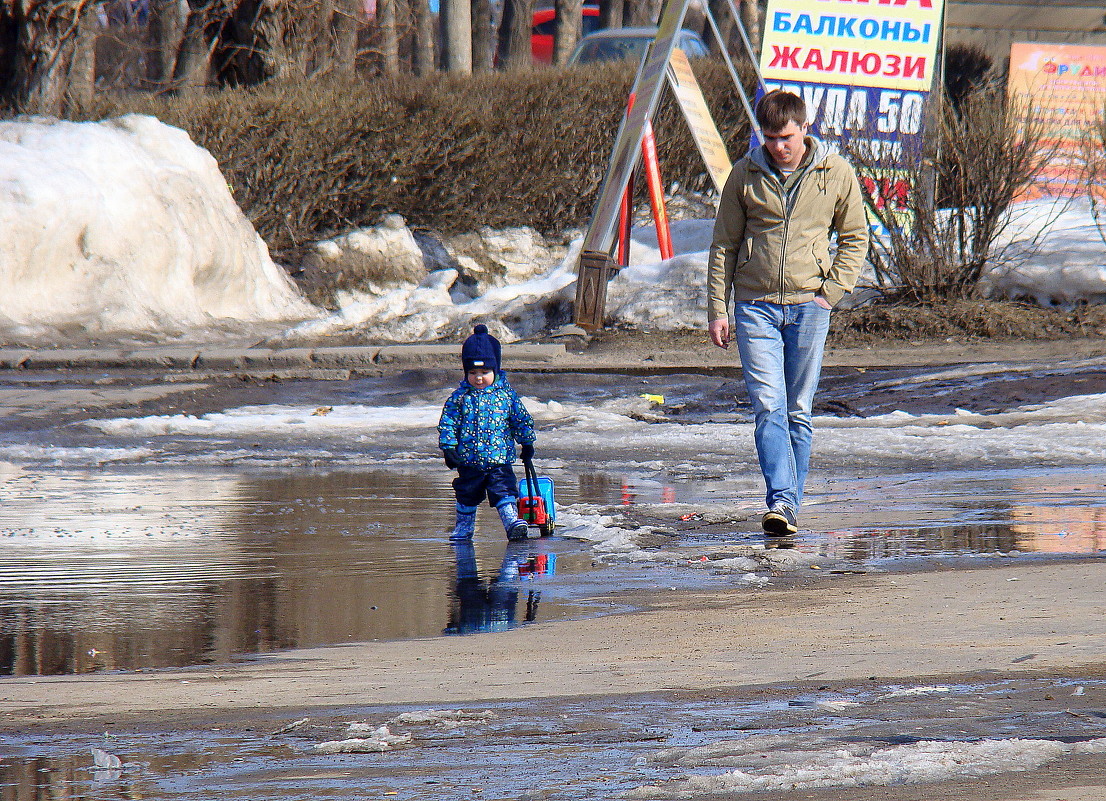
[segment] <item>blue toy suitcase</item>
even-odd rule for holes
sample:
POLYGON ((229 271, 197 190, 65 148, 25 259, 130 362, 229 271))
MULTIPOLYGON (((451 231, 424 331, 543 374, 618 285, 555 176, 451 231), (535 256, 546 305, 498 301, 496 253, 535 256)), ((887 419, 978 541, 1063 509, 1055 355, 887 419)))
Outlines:
POLYGON ((554 497, 554 483, 551 478, 537 476, 531 461, 524 461, 526 476, 519 486, 518 514, 521 519, 539 528, 541 536, 548 536, 554 533, 556 517, 554 497))

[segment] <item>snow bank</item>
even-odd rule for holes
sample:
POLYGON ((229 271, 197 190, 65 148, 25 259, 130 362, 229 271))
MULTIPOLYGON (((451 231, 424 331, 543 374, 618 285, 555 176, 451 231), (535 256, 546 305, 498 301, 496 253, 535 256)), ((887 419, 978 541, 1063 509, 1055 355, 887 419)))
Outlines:
POLYGON ((0 268, 0 325, 25 333, 79 325, 89 332, 159 330, 198 326, 221 320, 250 322, 301 319, 319 312, 302 300, 234 201, 214 159, 183 132, 148 116, 128 115, 111 121, 79 123, 34 118, 0 122, 0 268))
MULTIPOLYGON (((581 242, 575 241, 563 259, 533 279, 495 288, 473 299, 456 292, 457 270, 440 270, 421 283, 374 293, 344 295, 341 310, 328 318, 310 322, 288 333, 293 336, 324 336, 353 329, 370 337, 400 340, 455 338, 475 321, 501 321, 496 334, 506 341, 539 334, 566 312, 575 295, 575 269, 581 242)), ((1077 199, 1061 212, 1053 201, 1036 201, 1015 207, 1012 239, 999 244, 1013 265, 984 276, 983 288, 992 296, 1033 297, 1042 303, 1071 303, 1083 298, 1095 302, 1106 302, 1106 247, 1092 216, 1088 199, 1077 199)), ((661 260, 653 226, 640 227, 632 233, 630 264, 608 284, 606 314, 613 324, 652 330, 700 330, 706 321, 706 266, 714 220, 674 220, 671 227, 675 257, 661 260)))
MULTIPOLYGON (((532 336, 569 319, 580 242, 544 251, 518 231, 480 233, 481 242, 495 244, 506 261, 486 270, 475 258, 461 257, 462 271, 483 277, 480 296, 473 298, 458 269, 440 269, 415 282, 422 269, 412 233, 396 221, 388 231, 401 247, 381 250, 378 257, 408 265, 394 270, 398 283, 339 297, 340 311, 324 317, 301 298, 233 200, 214 159, 183 132, 147 116, 129 115, 101 123, 75 123, 37 118, 0 122, 0 226, 6 233, 0 248, 0 326, 22 335, 76 327, 89 333, 121 331, 172 331, 226 323, 306 320, 284 333, 287 339, 324 337, 352 330, 367 337, 399 341, 455 339, 479 318, 505 341, 532 336)), ((1019 204, 1007 252, 1022 255, 1013 264, 984 277, 985 290, 995 296, 1032 297, 1043 303, 1106 302, 1106 250, 1086 197, 1059 211, 1050 200, 1019 204)), ((675 258, 661 261, 652 226, 634 230, 629 263, 608 287, 607 315, 617 324, 657 330, 698 330, 704 326, 706 261, 713 221, 682 220, 671 223, 675 258)), ((357 232, 318 245, 318 258, 332 258, 347 245, 356 250, 364 236, 357 232)))
MULTIPOLYGON (((1008 250, 1013 262, 984 276, 981 284, 986 295, 1016 298, 1031 298, 1041 305, 1069 306, 1081 301, 1106 304, 1106 242, 1094 218, 1089 197, 1081 197, 1061 206, 1059 201, 1047 198, 1016 204, 1011 213, 1013 223, 1005 240, 999 244, 1008 250)), ((1106 218, 1101 224, 1106 230, 1106 218)))
MULTIPOLYGON (((575 269, 580 247, 579 239, 571 244, 565 257, 534 277, 511 284, 497 285, 474 299, 455 290, 460 274, 456 269, 435 270, 419 283, 373 292, 341 293, 339 310, 326 318, 308 321, 286 332, 285 339, 325 337, 353 330, 369 338, 399 341, 454 339, 471 329, 473 321, 485 322, 500 340, 509 342, 546 332, 551 321, 567 321, 568 308, 575 296, 575 269)), ((672 223, 673 245, 683 256, 661 263, 653 227, 639 228, 633 234, 630 256, 631 266, 619 274, 608 287, 608 312, 613 321, 667 330, 699 328, 705 318, 705 266, 712 221, 691 220, 672 223)))

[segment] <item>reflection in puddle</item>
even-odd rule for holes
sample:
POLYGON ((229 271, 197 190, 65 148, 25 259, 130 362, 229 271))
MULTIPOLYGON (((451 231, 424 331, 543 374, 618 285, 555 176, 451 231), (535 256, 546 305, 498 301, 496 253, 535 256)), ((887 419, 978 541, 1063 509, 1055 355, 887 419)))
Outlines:
MULTIPOLYGON (((224 663, 249 654, 302 647, 498 630, 587 612, 576 598, 596 598, 629 586, 654 587, 657 576, 629 562, 593 565, 589 545, 558 536, 509 546, 494 515, 481 515, 475 540, 466 547, 450 546, 451 495, 446 471, 299 472, 254 474, 138 467, 43 471, 0 469, 0 674, 51 675, 224 663)), ((799 537, 766 545, 788 547, 863 566, 883 560, 1000 553, 1092 554, 1106 552, 1106 484, 1098 471, 936 473, 823 483, 814 496, 799 537)), ((754 514, 757 476, 711 480, 670 479, 660 471, 647 474, 559 473, 559 503, 663 508, 676 501, 675 532, 650 542, 643 534, 638 548, 683 548, 692 561, 721 543, 763 544, 754 514), (750 513, 710 528, 696 521, 726 499, 744 500, 750 513)), ((670 571, 662 581, 683 586, 727 578, 670 571)))
MULTIPOLYGON (((924 556, 1010 553, 1091 555, 1106 551, 1106 481, 1099 473, 998 471, 979 475, 949 474, 944 482, 933 476, 911 491, 886 482, 874 482, 872 487, 863 487, 845 504, 892 511, 900 517, 907 514, 915 519, 900 522, 890 519, 880 526, 864 525, 854 512, 844 516, 849 526, 803 536, 801 546, 829 556, 859 561, 924 556), (949 523, 958 519, 972 522, 949 523)), ((914 480, 900 482, 908 487, 914 480)))
POLYGON ((535 585, 544 578, 552 577, 556 570, 556 553, 546 550, 546 541, 512 542, 507 544, 501 564, 495 576, 489 580, 482 579, 477 566, 476 549, 471 541, 452 542, 456 557, 456 584, 446 634, 468 634, 484 632, 503 631, 520 624, 517 618, 520 592, 526 591, 523 622, 535 622, 542 590, 535 585))
MULTIPOLYGON (((1106 520, 1102 520, 1091 530, 1078 531, 1058 530, 1052 525, 1037 527, 1007 524, 971 525, 936 525, 924 527, 883 529, 870 531, 829 532, 804 538, 804 545, 824 556, 860 561, 928 556, 1010 553, 1064 554, 1092 554, 1106 550, 1106 520)), ((1102 511, 1091 508, 1075 510, 1089 516, 1102 511)), ((1047 514, 1057 510, 1040 510, 1047 514)))
POLYGON ((1016 550, 1016 538, 1009 526, 987 525, 937 525, 925 527, 884 529, 866 531, 834 531, 804 539, 804 544, 817 550, 820 555, 860 562, 888 559, 923 556, 1006 553, 1016 550))
MULTIPOLYGON (((6 499, 0 517, 0 674, 49 675, 181 666, 232 661, 238 655, 349 642, 439 635, 453 625, 458 563, 446 537, 452 513, 447 477, 390 471, 260 476, 164 470, 154 471, 10 473, 3 484, 6 499)), ((584 546, 556 538, 522 546, 560 557, 559 572, 572 575, 591 568, 584 546)), ((497 563, 507 544, 499 526, 479 527, 474 547, 497 563)), ((523 616, 531 621, 566 614, 567 607, 547 590, 539 612, 535 591, 523 616)), ((475 558, 462 568, 472 574, 475 558)))

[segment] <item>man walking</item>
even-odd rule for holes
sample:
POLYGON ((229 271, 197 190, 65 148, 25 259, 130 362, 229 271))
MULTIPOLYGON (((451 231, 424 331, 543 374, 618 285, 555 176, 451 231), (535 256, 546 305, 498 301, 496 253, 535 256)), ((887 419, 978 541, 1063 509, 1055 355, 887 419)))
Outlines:
POLYGON ((797 532, 797 513, 801 505, 812 440, 812 405, 820 374, 831 309, 852 290, 861 271, 870 241, 861 190, 851 165, 822 142, 809 134, 804 100, 794 94, 777 89, 762 96, 755 113, 765 142, 734 165, 723 190, 715 223, 707 275, 709 335, 714 344, 724 349, 736 338, 746 386, 754 411, 756 449, 766 488, 766 506, 761 525, 766 535, 783 536, 797 532), (830 238, 837 236, 837 250, 831 259, 830 238), (732 334, 728 308, 732 299, 734 316, 732 334))

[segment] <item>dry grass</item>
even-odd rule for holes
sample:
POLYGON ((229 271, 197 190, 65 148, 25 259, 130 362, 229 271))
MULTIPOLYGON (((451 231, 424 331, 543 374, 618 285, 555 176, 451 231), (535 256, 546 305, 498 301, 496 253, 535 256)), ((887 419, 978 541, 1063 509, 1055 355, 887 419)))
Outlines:
POLYGON ((952 300, 944 303, 922 304, 899 304, 883 303, 837 312, 831 318, 830 341, 838 345, 861 345, 889 341, 949 340, 968 342, 978 340, 1044 340, 1106 336, 1106 305, 1080 305, 1072 309, 1044 308, 1033 304, 1001 301, 952 300))
MULTIPOLYGON (((224 91, 195 98, 159 98, 142 95, 98 97, 96 107, 83 110, 81 118, 92 119, 132 112, 151 114, 186 131, 217 158, 238 201, 268 244, 280 254, 296 254, 305 244, 348 229, 374 224, 385 213, 400 213, 409 223, 448 235, 487 225, 496 228, 526 225, 554 234, 586 223, 607 164, 634 72, 630 65, 576 69, 545 69, 517 74, 496 73, 466 78, 447 77, 379 79, 371 83, 311 82, 224 91)), ((655 120, 663 179, 693 189, 707 186, 706 173, 674 102, 664 102, 655 120)), ((723 66, 704 62, 699 76, 723 134, 742 151, 748 128, 723 66)))

